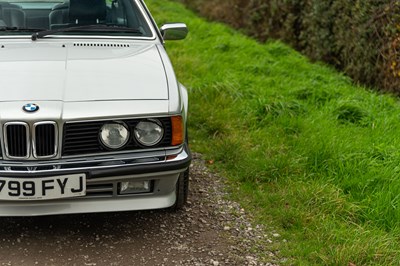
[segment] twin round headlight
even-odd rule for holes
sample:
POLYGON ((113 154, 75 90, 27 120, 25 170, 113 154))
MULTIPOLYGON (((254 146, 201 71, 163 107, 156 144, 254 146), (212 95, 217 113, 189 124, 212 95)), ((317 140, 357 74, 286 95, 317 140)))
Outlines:
MULTIPOLYGON (((130 138, 130 133, 127 126, 122 123, 108 123, 103 125, 100 131, 99 135, 101 142, 106 148, 113 149, 119 149, 125 146, 129 142, 130 138)), ((148 147, 156 145, 161 141, 164 135, 164 130, 162 125, 160 121, 155 119, 145 120, 141 121, 135 126, 133 134, 137 142, 142 145, 148 147)))
POLYGON ((134 129, 134 135, 136 139, 141 145, 148 146, 153 146, 159 143, 162 139, 164 135, 164 129, 162 126, 161 122, 158 120, 145 120, 147 121, 142 121, 138 123, 134 129))

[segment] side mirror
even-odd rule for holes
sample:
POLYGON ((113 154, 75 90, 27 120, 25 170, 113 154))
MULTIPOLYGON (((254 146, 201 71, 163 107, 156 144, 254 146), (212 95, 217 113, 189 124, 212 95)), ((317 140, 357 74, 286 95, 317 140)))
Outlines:
POLYGON ((185 23, 170 23, 168 24, 164 24, 160 29, 160 31, 162 35, 164 40, 180 40, 185 39, 188 33, 188 29, 185 23))

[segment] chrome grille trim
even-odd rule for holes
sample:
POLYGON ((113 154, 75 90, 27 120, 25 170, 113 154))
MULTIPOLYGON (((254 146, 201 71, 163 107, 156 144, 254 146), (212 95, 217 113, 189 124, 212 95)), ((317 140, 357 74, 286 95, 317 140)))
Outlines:
POLYGON ((9 122, 4 125, 4 139, 6 156, 9 158, 14 159, 28 159, 30 156, 30 151, 31 147, 29 135, 30 134, 29 130, 29 126, 27 123, 21 122, 9 122), (13 133, 15 132, 9 132, 9 127, 11 131, 12 130, 13 125, 14 126, 16 130, 17 127, 23 127, 25 130, 25 132, 17 132, 18 135, 18 133, 21 135, 17 136, 9 136, 8 137, 9 133, 13 133), (17 152, 17 148, 21 154, 25 151, 25 155, 23 156, 18 156, 12 155, 17 152), (20 139, 17 140, 12 139, 16 137, 20 139), (24 138, 23 134, 24 133, 25 133, 25 138, 24 138), (13 142, 10 146, 10 141, 13 142))
MULTIPOLYGON (((38 122, 33 125, 32 138, 33 156, 38 159, 44 159, 53 158, 57 156, 58 150, 58 130, 57 123, 52 121, 44 121, 42 122, 38 122), (37 130, 45 126, 53 126, 53 132, 49 132, 43 133, 47 136, 37 136, 37 130), (45 138, 43 137, 49 138, 49 140, 45 140, 43 141, 38 138, 45 138), (49 150, 44 152, 43 153, 43 149, 49 150), (39 155, 44 153, 47 155, 39 155), (38 145, 38 143, 41 144, 42 145, 38 145), (52 150, 52 153, 49 152, 52 150), (43 143, 39 143, 42 141, 43 143)), ((49 129, 45 130, 48 131, 49 129)))

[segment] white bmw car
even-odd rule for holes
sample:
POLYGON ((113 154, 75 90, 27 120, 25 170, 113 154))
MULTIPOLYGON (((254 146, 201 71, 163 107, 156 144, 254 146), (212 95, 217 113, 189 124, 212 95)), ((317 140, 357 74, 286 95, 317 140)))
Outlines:
POLYGON ((191 157, 186 134, 188 99, 187 91, 177 80, 163 44, 165 40, 184 39, 188 31, 186 25, 181 23, 167 24, 158 29, 143 0, 1 0, 0 5, 0 165, 0 216, 28 216, 170 208, 180 209, 187 200, 191 157))

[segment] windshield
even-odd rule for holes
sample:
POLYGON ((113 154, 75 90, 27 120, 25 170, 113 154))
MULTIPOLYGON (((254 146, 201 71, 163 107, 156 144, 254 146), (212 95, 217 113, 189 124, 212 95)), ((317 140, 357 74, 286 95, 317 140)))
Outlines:
POLYGON ((32 34, 33 32, 48 31, 50 30, 59 35, 94 35, 125 36, 152 37, 152 33, 147 22, 135 1, 129 0, 70 0, 66 1, 54 0, 22 0, 0 1, 0 36, 9 35, 21 35, 32 34))

